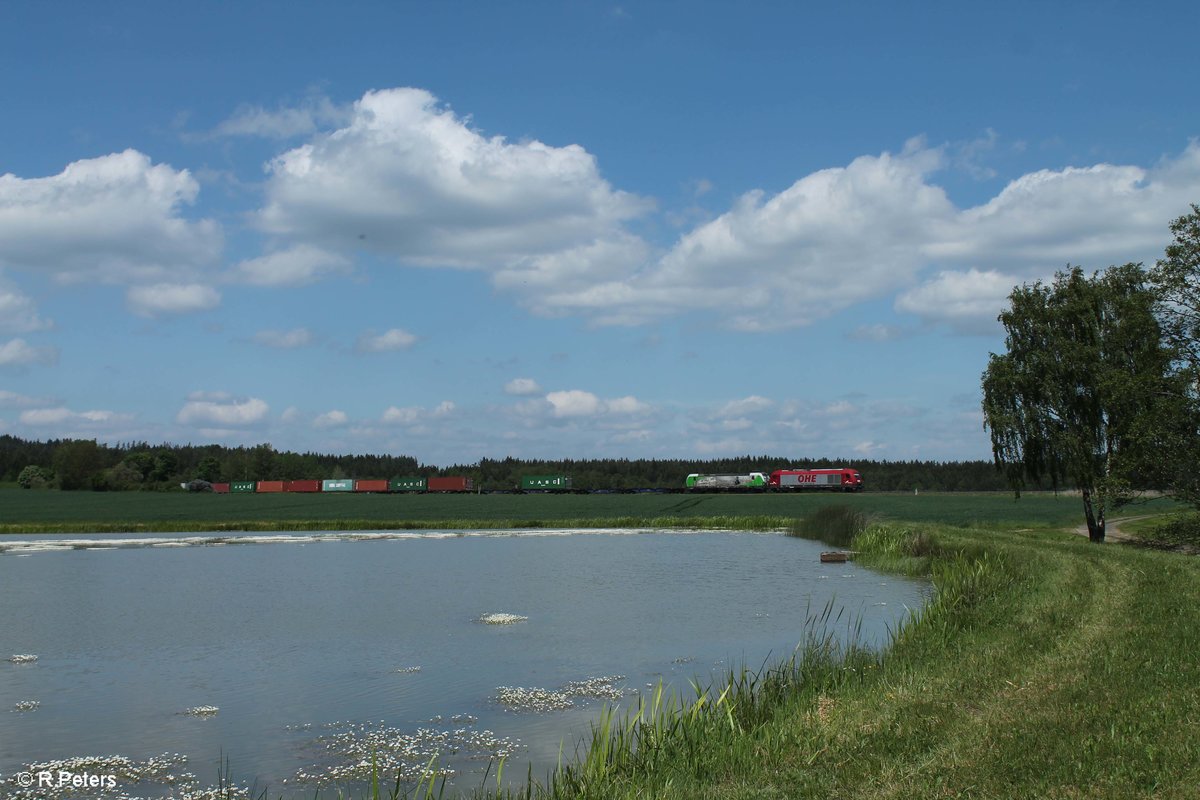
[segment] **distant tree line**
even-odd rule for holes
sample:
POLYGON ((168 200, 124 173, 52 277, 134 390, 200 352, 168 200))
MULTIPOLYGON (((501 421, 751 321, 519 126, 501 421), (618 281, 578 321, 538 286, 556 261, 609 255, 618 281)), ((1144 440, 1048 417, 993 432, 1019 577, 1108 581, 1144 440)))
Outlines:
POLYGON ((90 440, 31 441, 0 434, 0 480, 17 483, 26 488, 109 491, 178 489, 179 484, 196 479, 210 481, 422 477, 454 475, 470 477, 477 488, 496 490, 514 489, 525 475, 569 475, 576 489, 588 490, 654 488, 681 488, 688 473, 744 473, 793 467, 802 468, 850 467, 861 471, 868 491, 997 491, 1009 488, 1005 478, 990 461, 903 461, 807 459, 749 455, 719 459, 586 459, 572 460, 484 459, 477 463, 440 467, 421 463, 409 455, 341 455, 277 451, 269 444, 245 447, 179 445, 136 442, 109 445, 90 440))

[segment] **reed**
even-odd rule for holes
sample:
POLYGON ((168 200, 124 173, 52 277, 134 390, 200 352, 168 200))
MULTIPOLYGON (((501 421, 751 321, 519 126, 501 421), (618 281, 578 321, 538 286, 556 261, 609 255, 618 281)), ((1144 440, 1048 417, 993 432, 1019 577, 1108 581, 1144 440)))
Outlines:
POLYGON ((854 539, 872 523, 872 516, 861 509, 845 505, 826 505, 815 510, 812 514, 794 521, 788 531, 788 535, 821 541, 836 547, 849 547, 854 539))

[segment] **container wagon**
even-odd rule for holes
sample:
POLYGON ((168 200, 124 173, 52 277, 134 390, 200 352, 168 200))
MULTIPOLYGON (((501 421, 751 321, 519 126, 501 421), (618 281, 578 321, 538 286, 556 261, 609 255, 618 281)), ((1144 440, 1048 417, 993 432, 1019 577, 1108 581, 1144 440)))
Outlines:
POLYGON ((538 476, 522 476, 521 481, 521 488, 523 491, 552 490, 570 490, 572 487, 572 480, 570 476, 560 475, 540 475, 538 476))
POLYGON ((230 491, 233 493, 254 493, 256 490, 256 481, 233 481, 230 485, 230 491))
POLYGON ((685 487, 689 489, 709 490, 730 489, 747 489, 766 488, 768 481, 766 475, 760 472, 752 472, 747 474, 720 474, 710 475, 693 473, 688 475, 685 481, 685 487))
POLYGON ((364 492, 371 493, 386 493, 389 489, 387 480, 365 479, 361 479, 354 482, 354 491, 362 493, 364 492))
POLYGON ((255 491, 258 493, 281 493, 285 491, 285 482, 281 481, 257 481, 255 491))
POLYGON ((807 489, 841 491, 862 491, 863 487, 862 475, 856 470, 844 468, 804 470, 800 469, 778 470, 771 473, 769 483, 770 488, 785 489, 807 489))
POLYGON ((294 480, 286 482, 285 491, 290 492, 308 493, 321 491, 321 480, 294 480))
POLYGON ((446 477, 430 477, 427 481, 427 491, 432 492, 458 492, 471 491, 473 488, 473 484, 470 478, 454 476, 446 477))
POLYGON ((230 492, 230 483, 213 483, 212 485, 214 493, 222 493, 222 494, 230 492))
POLYGON ((400 477, 391 479, 388 483, 388 490, 391 492, 425 492, 427 489, 427 482, 425 478, 421 477, 400 477))
POLYGON ((322 481, 321 492, 352 492, 354 489, 354 483, 353 479, 327 479, 322 481))

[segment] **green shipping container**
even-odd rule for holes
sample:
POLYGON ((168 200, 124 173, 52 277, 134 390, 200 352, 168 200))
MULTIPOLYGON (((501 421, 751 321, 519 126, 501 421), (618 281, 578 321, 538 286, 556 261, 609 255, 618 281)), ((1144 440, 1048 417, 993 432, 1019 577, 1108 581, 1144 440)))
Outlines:
POLYGON ((554 490, 568 490, 572 486, 570 477, 562 475, 550 475, 548 476, 523 476, 521 480, 521 489, 526 490, 549 489, 554 490))
POLYGON ((322 481, 322 492, 354 492, 354 479, 330 479, 322 481))
POLYGON ((230 493, 254 493, 256 490, 256 481, 233 481, 230 485, 230 493))
POLYGON ((418 492, 425 491, 427 487, 426 479, 421 477, 410 477, 406 478, 394 478, 389 481, 389 491, 396 492, 418 492))

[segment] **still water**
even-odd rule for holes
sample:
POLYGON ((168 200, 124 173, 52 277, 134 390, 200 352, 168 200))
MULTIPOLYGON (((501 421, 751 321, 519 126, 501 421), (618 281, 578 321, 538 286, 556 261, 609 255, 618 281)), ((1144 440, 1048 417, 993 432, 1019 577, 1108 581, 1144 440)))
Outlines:
MULTIPOLYGON (((545 777, 563 752, 569 758, 610 695, 627 705, 660 680, 690 694, 689 679, 706 683, 723 670, 783 661, 804 636, 806 620, 831 602, 845 613, 835 630, 845 632, 852 617, 866 643, 876 644, 929 595, 927 584, 844 564, 819 564, 820 544, 777 534, 643 531, 429 532, 414 533, 253 536, 170 536, 12 537, 0 540, 0 768, 5 788, 26 765, 82 756, 123 756, 138 762, 166 753, 202 785, 215 785, 224 771, 237 783, 274 796, 303 796, 371 750, 393 748, 425 761, 439 739, 459 748, 437 762, 456 771, 451 787, 478 787, 491 755, 509 751, 507 775, 545 777), (540 711, 499 702, 500 687, 541 689, 567 707, 540 711), (528 618, 504 626, 480 623, 481 616, 502 613, 528 618), (570 690, 570 682, 603 677, 599 690, 570 690), (11 663, 8 655, 37 655, 33 663, 11 663)), ((153 784, 141 784, 114 792, 155 797, 153 784)))

